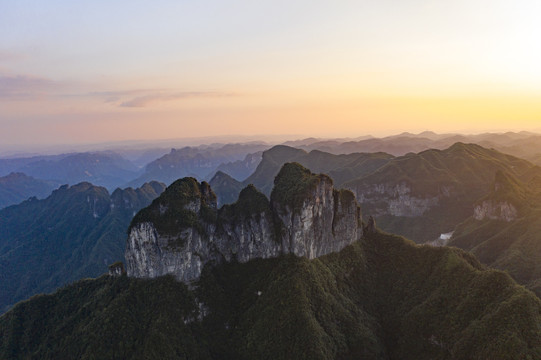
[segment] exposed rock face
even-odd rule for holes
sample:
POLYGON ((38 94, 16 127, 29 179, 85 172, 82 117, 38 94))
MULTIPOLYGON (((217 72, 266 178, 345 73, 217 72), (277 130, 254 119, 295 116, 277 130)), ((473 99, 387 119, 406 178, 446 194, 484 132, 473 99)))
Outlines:
POLYGON ((528 193, 527 189, 521 184, 513 176, 506 172, 498 171, 495 175, 494 183, 492 185, 492 190, 490 194, 478 202, 474 207, 474 219, 479 220, 489 219, 490 220, 500 220, 508 222, 516 220, 519 214, 519 209, 514 204, 527 203, 528 193))
POLYGON ((377 216, 386 215, 410 217, 418 217, 423 215, 427 210, 438 205, 441 197, 450 197, 451 189, 447 187, 442 187, 441 193, 435 196, 430 196, 424 197, 412 195, 411 189, 406 183, 401 183, 396 185, 380 184, 352 187, 351 189, 356 195, 360 203, 368 205, 372 209, 371 212, 377 216))
POLYGON ((501 220, 509 222, 516 220, 518 213, 517 209, 511 204, 505 201, 497 202, 489 200, 486 200, 479 204, 474 207, 474 213, 473 217, 477 220, 482 220, 486 219, 495 220, 501 220))
POLYGON ((121 276, 126 274, 125 267, 124 269, 124 264, 121 262, 117 262, 115 263, 110 265, 109 268, 109 275, 112 276, 116 277, 121 276))
POLYGON ((187 283, 198 279, 205 264, 234 260, 245 262, 257 258, 269 258, 288 253, 313 258, 340 250, 361 237, 362 231, 360 210, 351 191, 334 189, 330 178, 324 175, 314 175, 300 164, 285 164, 275 180, 275 185, 270 201, 252 186, 243 189, 236 203, 216 209, 216 197, 206 182, 199 184, 194 178, 184 178, 173 183, 152 205, 138 213, 130 227, 126 252, 127 272, 129 276, 142 277, 155 277, 172 273, 179 280, 187 283))

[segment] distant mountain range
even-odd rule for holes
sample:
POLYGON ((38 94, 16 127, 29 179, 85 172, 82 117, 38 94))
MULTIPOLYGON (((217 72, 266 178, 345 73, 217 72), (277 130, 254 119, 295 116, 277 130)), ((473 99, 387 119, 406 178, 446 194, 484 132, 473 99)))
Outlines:
POLYGON ((59 184, 54 182, 35 179, 22 173, 10 173, 9 175, 0 177, 0 209, 10 205, 17 204, 31 197, 43 198, 49 195, 59 184))
POLYGON ((138 210, 147 205, 163 191, 166 186, 157 182, 151 182, 137 189, 117 189, 111 195, 105 188, 86 183, 81 183, 70 187, 66 185, 56 190, 48 197, 42 200, 32 198, 19 204, 0 210, 0 299, 0 312, 7 310, 10 306, 35 294, 52 291, 61 286, 84 277, 95 277, 107 272, 109 264, 124 259, 126 230, 133 216, 138 210))
MULTIPOLYGON (((118 187, 136 187, 153 180, 159 181, 169 184, 179 178, 191 175, 199 180, 210 181, 216 172, 220 171, 245 184, 248 177, 253 175, 262 158, 261 152, 268 149, 272 146, 263 142, 228 144, 219 143, 179 148, 168 151, 162 148, 139 149, 133 148, 127 149, 120 147, 115 150, 108 151, 25 157, 0 159, 0 176, 5 176, 13 172, 23 173, 39 180, 51 181, 57 184, 76 184, 83 181, 106 187, 111 191, 118 187)), ((287 142, 282 145, 299 148, 309 153, 313 150, 334 154, 371 153, 379 152, 399 156, 409 153, 416 153, 429 149, 445 149, 457 142, 473 143, 526 159, 541 166, 541 135, 526 132, 497 134, 489 133, 474 135, 448 134, 437 134, 429 131, 418 134, 405 133, 381 138, 367 136, 355 138, 329 139, 321 139, 311 138, 287 142)), ((349 180, 354 178, 347 166, 342 166, 343 178, 349 180)), ((335 173, 333 178, 341 183, 342 179, 335 173)), ((266 189, 261 189, 269 194, 268 184, 266 189)), ((304 164, 312 168, 313 164, 304 164)), ((40 196, 36 193, 29 196, 40 196)), ((329 170, 323 167, 322 171, 329 170)))
MULTIPOLYGON (((378 231, 373 222, 365 224, 361 240, 348 239, 350 245, 337 252, 309 260, 308 252, 301 256, 274 254, 265 259, 235 259, 236 247, 227 248, 233 255, 228 259, 215 259, 199 269, 197 260, 205 257, 204 253, 178 251, 174 249, 202 245, 189 239, 199 238, 212 245, 214 237, 209 231, 219 231, 224 241, 230 241, 228 229, 266 229, 257 225, 263 221, 282 221, 283 227, 275 229, 283 238, 274 245, 271 235, 269 245, 296 248, 314 232, 340 238, 333 228, 343 215, 356 217, 357 207, 341 207, 341 199, 357 203, 350 191, 334 191, 327 175, 314 175, 299 165, 290 163, 283 167, 270 203, 252 186, 245 189, 239 202, 218 211, 211 203, 215 197, 207 183, 200 184, 192 178, 178 180, 147 208, 138 213, 130 229, 154 226, 159 235, 156 243, 143 243, 131 249, 139 261, 152 263, 151 247, 161 247, 180 260, 175 265, 190 264, 201 276, 189 286, 168 276, 151 279, 141 279, 119 275, 79 281, 49 295, 41 295, 20 303, 0 318, 0 358, 37 356, 42 359, 71 358, 74 354, 81 359, 99 358, 148 359, 180 358, 199 359, 354 359, 535 359, 541 357, 541 300, 511 279, 506 273, 485 268, 470 254, 455 248, 419 246, 403 238, 378 231), (336 216, 330 222, 327 213, 336 216), (307 223, 298 222, 304 216, 307 223)), ((258 239, 249 230, 230 235, 249 241, 240 243, 244 251, 253 254, 250 242, 258 239)), ((100 213, 99 202, 89 201, 91 213, 100 213)), ((157 236, 150 230, 145 236, 157 236)), ((154 277, 149 273, 141 277, 154 277)))
POLYGON ((126 183, 136 177, 140 170, 133 164, 119 155, 111 152, 99 152, 97 153, 79 153, 26 158, 6 159, 0 159, 0 174, 12 172, 18 172, 42 180, 51 181, 62 184, 75 184, 86 181, 112 190, 126 183))
POLYGON ((296 162, 316 172, 326 173, 332 177, 336 185, 340 186, 346 181, 368 174, 382 166, 392 159, 392 155, 381 153, 370 154, 366 153, 357 153, 345 155, 336 155, 315 150, 309 153, 304 150, 283 145, 279 145, 263 152, 261 161, 253 173, 242 182, 228 180, 229 186, 223 180, 223 173, 219 177, 220 181, 214 177, 209 183, 215 188, 219 203, 228 203, 235 200, 243 186, 253 184, 269 197, 273 186, 275 177, 284 163, 291 162, 296 162))
POLYGON ((247 144, 228 144, 217 148, 201 146, 199 147, 186 147, 179 149, 172 149, 170 153, 163 156, 147 165, 143 174, 128 184, 131 186, 138 186, 145 182, 153 180, 159 181, 169 184, 178 179, 189 176, 201 180, 210 178, 220 167, 227 168, 231 176, 242 178, 258 165, 258 158, 257 153, 268 148, 268 144, 256 143, 249 143, 247 144))
POLYGON ((437 134, 428 130, 419 134, 405 133, 381 138, 345 139, 337 139, 323 140, 314 138, 287 142, 283 144, 309 151, 315 149, 336 154, 347 154, 357 152, 385 152, 396 156, 400 156, 412 152, 416 153, 430 149, 445 149, 457 142, 474 143, 487 148, 493 148, 505 153, 521 157, 540 165, 539 161, 541 153, 541 135, 529 132, 485 133, 473 135, 453 134, 437 134))

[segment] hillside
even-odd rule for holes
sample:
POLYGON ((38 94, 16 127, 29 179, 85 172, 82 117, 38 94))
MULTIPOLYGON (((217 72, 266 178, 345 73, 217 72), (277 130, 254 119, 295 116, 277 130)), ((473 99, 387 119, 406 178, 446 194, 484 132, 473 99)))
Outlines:
POLYGON ((0 358, 23 358, 34 356, 44 359, 71 358, 88 359, 103 358, 158 359, 348 359, 359 358, 382 359, 532 359, 541 357, 541 301, 528 291, 517 285, 504 273, 483 268, 473 257, 457 249, 416 246, 400 237, 379 233, 372 233, 340 252, 312 260, 291 256, 252 261, 242 264, 231 262, 214 268, 206 267, 198 283, 190 288, 168 276, 150 280, 104 276, 95 280, 84 280, 68 286, 51 295, 40 295, 22 303, 0 318, 0 358))
POLYGON ((419 242, 429 241, 438 238, 440 234, 450 232, 460 223, 472 215, 474 202, 487 194, 496 172, 503 171, 527 183, 541 174, 541 168, 536 166, 525 160, 474 144, 457 143, 445 150, 429 150, 414 154, 410 154, 393 159, 383 166, 370 174, 342 184, 354 192, 362 206, 364 214, 375 216, 378 220, 378 225, 387 231, 400 234, 419 242))
POLYGON ((458 226, 448 244, 470 251, 482 262, 490 266, 507 271, 517 281, 525 285, 541 297, 541 234, 541 188, 528 186, 508 174, 498 173, 495 178, 488 195, 476 202, 473 215, 458 226))
POLYGON ((123 260, 125 245, 125 232, 133 216, 138 210, 147 205, 164 190, 164 185, 154 182, 137 189, 118 189, 110 195, 105 188, 86 183, 82 183, 70 187, 65 185, 56 190, 48 197, 42 200, 32 198, 19 204, 0 210, 0 289, 0 312, 7 310, 11 305, 36 293, 53 291, 60 286, 82 278, 99 276, 107 271, 107 266, 115 261, 123 260))
POLYGON ((53 182, 35 179, 22 173, 10 173, 9 175, 0 177, 0 209, 10 205, 19 203, 31 197, 43 198, 49 195, 54 190, 57 185, 53 182))

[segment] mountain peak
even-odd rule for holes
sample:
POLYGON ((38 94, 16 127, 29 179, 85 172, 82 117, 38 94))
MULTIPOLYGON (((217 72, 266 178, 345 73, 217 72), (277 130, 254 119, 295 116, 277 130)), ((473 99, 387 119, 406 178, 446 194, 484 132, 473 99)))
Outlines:
POLYGON ((359 208, 351 191, 334 190, 331 179, 325 175, 316 175, 295 162, 283 165, 276 179, 270 202, 255 186, 249 185, 242 190, 237 201, 216 211, 215 196, 209 185, 204 182, 200 184, 193 178, 186 178, 176 181, 148 207, 140 211, 134 218, 130 227, 126 255, 128 276, 154 277, 172 273, 181 281, 190 282, 199 278, 203 266, 208 263, 218 263, 235 259, 242 263, 257 258, 270 258, 289 253, 312 258, 340 250, 360 237, 362 233, 359 208))

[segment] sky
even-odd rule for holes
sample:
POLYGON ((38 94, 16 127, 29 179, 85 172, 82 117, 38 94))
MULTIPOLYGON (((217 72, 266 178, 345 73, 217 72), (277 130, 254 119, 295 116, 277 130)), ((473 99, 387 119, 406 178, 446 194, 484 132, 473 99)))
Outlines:
POLYGON ((332 137, 396 134, 405 131, 463 132, 541 130, 541 3, 537 0, 469 0, 435 1, 420 0, 340 1, 298 0, 248 1, 182 0, 48 1, 0 0, 0 146, 21 146, 232 135, 270 135, 301 134, 305 136, 332 137))

